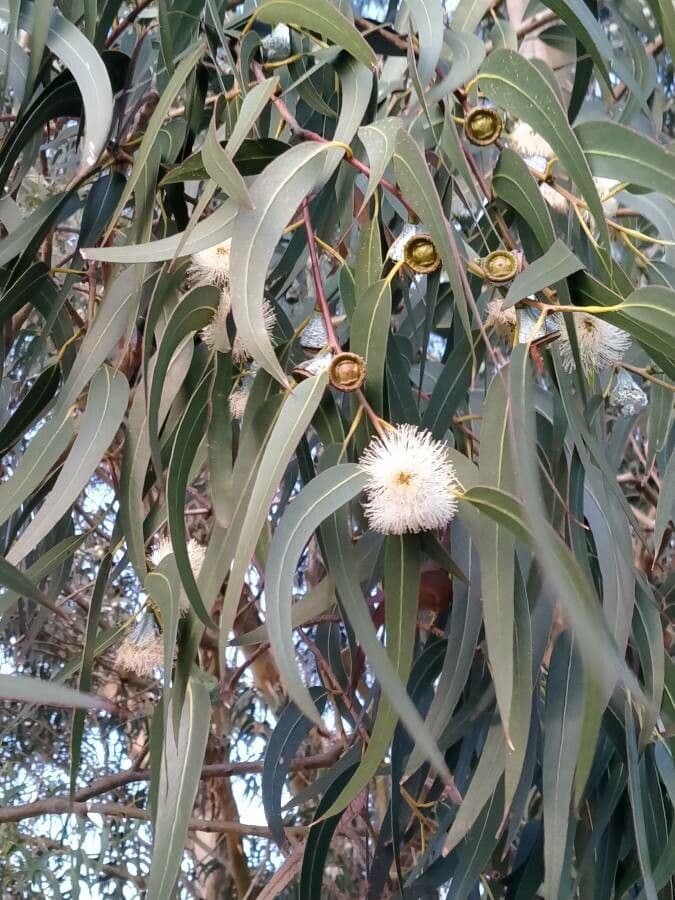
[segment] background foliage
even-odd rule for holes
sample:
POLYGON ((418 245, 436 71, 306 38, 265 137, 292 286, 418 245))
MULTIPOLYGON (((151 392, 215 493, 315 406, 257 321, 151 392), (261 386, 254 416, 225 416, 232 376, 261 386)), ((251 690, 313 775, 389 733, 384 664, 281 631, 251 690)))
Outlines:
POLYGON ((165 0, 120 4, 114 0, 1 0, 0 296, 3 365, 0 412, 1 657, 2 896, 239 897, 672 897, 675 868, 674 666, 670 656, 674 487, 672 409, 675 303, 675 172, 671 144, 675 32, 668 0, 460 0, 455 9, 436 0, 352 4, 347 0, 165 0), (447 444, 461 486, 458 517, 443 531, 395 536, 369 531, 359 496, 366 481, 356 462, 381 422, 421 425, 447 444), (600 373, 581 365, 580 340, 569 339, 575 365, 563 365, 560 334, 579 316, 578 306, 629 332, 632 347, 600 373), (188 271, 190 256, 231 238, 228 326, 250 357, 212 349, 206 339, 220 289, 188 271), (307 324, 314 309, 323 315, 327 351, 350 350, 368 362, 361 391, 338 391, 325 371, 307 376, 307 324), (388 249, 411 223, 430 237, 443 267, 423 275, 394 264, 388 249), (468 140, 465 118, 476 105, 497 108, 506 130, 484 148, 468 140), (120 664, 120 645, 142 654, 139 621, 162 643, 165 665, 131 672, 120 664), (481 261, 500 247, 515 252, 520 273, 503 286, 490 282, 481 261), (228 397, 243 386, 248 395, 243 420, 232 417, 228 397), (159 563, 150 553, 168 535, 173 549, 159 563), (534 129, 528 148, 514 138, 522 122, 534 129), (277 315, 273 335, 264 327, 264 301, 277 315), (207 549, 194 574, 195 542, 207 549))

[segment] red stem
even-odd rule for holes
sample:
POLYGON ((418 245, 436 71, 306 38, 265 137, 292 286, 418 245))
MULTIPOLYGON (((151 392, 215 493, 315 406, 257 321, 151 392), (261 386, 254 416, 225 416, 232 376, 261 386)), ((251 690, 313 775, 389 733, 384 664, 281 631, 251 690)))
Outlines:
POLYGON ((324 289, 316 247, 314 231, 309 211, 309 205, 306 197, 302 204, 302 212, 305 229, 307 234, 312 273, 314 282, 317 301, 320 310, 323 317, 329 344, 332 350, 336 353, 341 352, 341 346, 337 338, 334 328, 330 311, 324 289))

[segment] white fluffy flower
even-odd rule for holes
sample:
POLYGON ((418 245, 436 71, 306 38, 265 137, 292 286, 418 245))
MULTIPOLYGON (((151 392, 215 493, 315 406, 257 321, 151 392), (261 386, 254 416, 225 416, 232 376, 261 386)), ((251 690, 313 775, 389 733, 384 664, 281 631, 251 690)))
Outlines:
POLYGON ((314 311, 310 317, 307 324, 300 334, 300 343, 303 348, 318 350, 326 346, 328 342, 328 337, 323 316, 320 312, 314 311))
POLYGON ((134 673, 141 677, 152 677, 163 664, 163 643, 157 627, 151 615, 146 614, 134 627, 119 646, 116 656, 116 664, 120 669, 134 673))
POLYGON ((567 198, 557 191, 550 185, 546 183, 542 183, 539 188, 542 196, 550 207, 555 211, 562 214, 567 213, 569 206, 567 198))
POLYGON ((230 264, 231 240, 229 239, 214 246, 198 252, 193 255, 189 273, 197 280, 205 280, 220 286, 224 286, 229 282, 230 264))
POLYGON ((487 316, 484 323, 486 327, 493 328, 498 337, 505 341, 512 342, 516 330, 517 320, 515 309, 511 307, 504 309, 502 300, 498 298, 491 301, 487 304, 487 316))
MULTIPOLYGON (((194 576, 197 577, 203 564, 206 553, 206 547, 193 538, 187 542, 186 547, 190 566, 194 576)), ((162 536, 151 554, 150 561, 156 568, 168 556, 174 553, 173 548, 170 538, 162 536)), ((179 599, 179 611, 182 616, 190 610, 190 604, 185 592, 181 589, 179 599)))
MULTIPOLYGON (((601 318, 588 313, 575 313, 573 317, 582 365, 586 374, 606 369, 619 363, 631 342, 630 336, 624 331, 612 325, 601 318)), ((572 348, 564 321, 561 316, 558 322, 561 333, 559 344, 562 363, 567 372, 573 371, 575 366, 572 348)))
MULTIPOLYGON (((187 543, 186 547, 191 568, 195 577, 201 569, 206 553, 206 548, 195 539, 191 538, 187 543)), ((152 552, 150 559, 155 568, 168 556, 173 554, 173 547, 170 538, 166 537, 162 537, 152 552)))
POLYGON ((231 417, 238 420, 243 418, 250 393, 250 387, 244 385, 232 391, 229 396, 228 401, 231 417))
POLYGON ((224 353, 231 350, 229 336, 227 330, 227 319, 231 306, 231 301, 228 288, 224 286, 219 304, 214 314, 212 321, 202 329, 201 336, 209 349, 224 353))
POLYGON ((457 500, 452 491, 458 487, 455 470, 448 457, 445 443, 434 440, 431 434, 408 423, 387 431, 382 439, 373 439, 362 455, 359 464, 367 475, 365 511, 370 527, 377 532, 388 534, 413 533, 441 528, 453 519, 457 510, 457 500))
POLYGON ((206 553, 206 547, 199 542, 195 538, 191 538, 187 544, 187 551, 190 564, 193 574, 197 577, 202 567, 206 553))
MULTIPOLYGON (((264 299, 262 309, 264 327, 271 340, 273 330, 276 323, 276 314, 272 305, 269 300, 264 299)), ((232 355, 233 361, 237 364, 243 364, 250 356, 240 337, 236 334, 232 347, 232 355)))
POLYGON ((543 157, 547 161, 551 160, 555 154, 549 143, 522 120, 518 120, 508 136, 511 147, 523 156, 543 157))
POLYGON ((616 407, 618 414, 627 417, 635 415, 648 404, 648 397, 642 388, 627 371, 621 370, 617 373, 615 381, 609 396, 610 405, 616 407))
POLYGON ((161 537, 156 545, 153 549, 150 556, 150 561, 156 568, 165 558, 173 553, 172 543, 168 537, 161 537))

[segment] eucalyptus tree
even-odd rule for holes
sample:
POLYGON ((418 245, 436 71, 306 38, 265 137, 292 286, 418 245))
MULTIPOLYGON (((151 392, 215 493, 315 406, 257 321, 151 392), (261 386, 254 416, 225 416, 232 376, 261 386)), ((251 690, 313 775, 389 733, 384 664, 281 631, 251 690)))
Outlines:
POLYGON ((675 167, 671 141, 675 31, 667 0, 458 0, 396 0, 353 5, 347 0, 135 0, 1 0, 0 307, 3 329, 0 492, 2 659, 2 896, 243 897, 672 897, 675 868, 674 667, 670 657, 674 478, 675 167))

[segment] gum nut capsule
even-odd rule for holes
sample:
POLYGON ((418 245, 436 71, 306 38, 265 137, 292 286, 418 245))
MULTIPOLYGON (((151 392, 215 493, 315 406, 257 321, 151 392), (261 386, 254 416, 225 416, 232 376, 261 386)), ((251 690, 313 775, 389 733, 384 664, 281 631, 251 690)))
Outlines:
POLYGON ((404 250, 404 259, 407 266, 415 272, 419 274, 427 274, 432 272, 439 268, 441 264, 440 256, 430 236, 426 234, 416 234, 409 239, 406 244, 404 250))
POLYGON ((501 136, 503 124, 500 114, 494 109, 489 107, 475 107, 467 114, 464 124, 465 135, 472 144, 479 146, 487 146, 494 143, 501 136))
POLYGON ((512 280, 518 272, 518 260, 515 254, 502 249, 491 252, 482 262, 482 267, 486 278, 490 283, 499 284, 512 280))
POLYGON ((342 352, 333 357, 329 369, 329 382, 335 388, 344 392, 353 392, 359 389, 365 381, 367 369, 365 360, 356 354, 349 352, 342 352))

